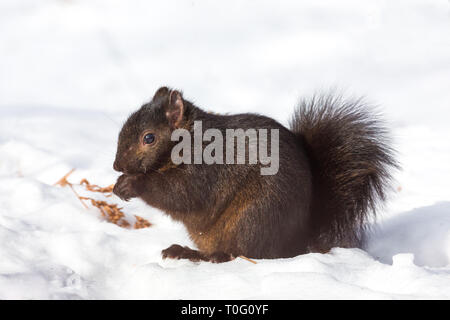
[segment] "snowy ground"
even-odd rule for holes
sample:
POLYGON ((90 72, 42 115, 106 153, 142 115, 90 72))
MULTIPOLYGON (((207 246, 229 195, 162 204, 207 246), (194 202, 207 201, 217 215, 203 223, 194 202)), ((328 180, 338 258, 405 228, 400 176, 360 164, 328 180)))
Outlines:
POLYGON ((149 1, 51 0, 1 0, 0 5, 0 298, 5 299, 196 298, 284 298, 288 299, 321 298, 393 299, 404 298, 450 298, 450 152, 448 120, 450 103, 450 4, 446 0, 370 1, 321 1, 263 2, 159 1, 156 6, 149 1), (179 88, 200 106, 218 112, 261 112, 286 124, 297 98, 323 88, 338 87, 355 94, 363 94, 382 108, 390 121, 403 170, 397 173, 392 196, 370 235, 366 250, 336 248, 330 254, 310 254, 282 260, 259 260, 256 265, 240 259, 220 265, 160 260, 160 250, 174 243, 192 245, 183 227, 136 199, 127 204, 114 197, 128 215, 139 214, 154 223, 153 228, 128 230, 104 221, 95 209, 85 210, 70 189, 52 185, 71 168, 78 168, 69 180, 76 182, 84 178, 104 186, 113 183, 117 176, 112 167, 118 130, 128 114, 149 98, 162 83, 179 88))

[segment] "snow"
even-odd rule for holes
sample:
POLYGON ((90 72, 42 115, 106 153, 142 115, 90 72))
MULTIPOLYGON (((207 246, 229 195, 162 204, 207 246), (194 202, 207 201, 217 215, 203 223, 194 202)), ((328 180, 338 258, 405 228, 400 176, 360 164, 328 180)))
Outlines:
POLYGON ((170 1, 165 2, 86 0, 1 0, 0 10, 0 299, 116 299, 120 298, 157 299, 283 299, 389 299, 450 299, 450 167, 450 153, 448 119, 450 71, 450 4, 445 0, 383 1, 281 1, 275 6, 269 1, 248 2, 170 1), (329 87, 341 88, 352 94, 365 95, 384 111, 394 134, 394 140, 403 169, 395 174, 394 192, 372 227, 365 250, 336 248, 327 254, 309 254, 288 259, 258 260, 256 265, 241 259, 222 264, 161 260, 160 251, 174 243, 193 246, 183 226, 138 200, 123 204, 117 197, 111 199, 123 206, 129 220, 135 213, 153 222, 153 227, 137 230, 124 229, 103 220, 95 208, 86 210, 70 189, 52 185, 71 169, 77 168, 68 180, 78 182, 83 178, 103 186, 114 183, 118 175, 112 169, 118 131, 128 114, 145 102, 163 83, 182 89, 187 97, 206 109, 218 112, 260 112, 286 124, 298 97, 329 87))

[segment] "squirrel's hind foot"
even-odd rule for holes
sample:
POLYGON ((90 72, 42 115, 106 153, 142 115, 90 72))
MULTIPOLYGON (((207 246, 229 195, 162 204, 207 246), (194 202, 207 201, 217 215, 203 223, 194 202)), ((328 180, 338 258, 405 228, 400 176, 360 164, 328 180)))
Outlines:
POLYGON ((175 244, 166 249, 162 250, 162 255, 163 259, 169 258, 174 259, 187 259, 194 262, 205 261, 215 263, 221 263, 233 260, 236 258, 229 254, 222 252, 215 252, 211 254, 206 254, 201 252, 197 250, 194 250, 186 246, 183 247, 179 245, 175 244))

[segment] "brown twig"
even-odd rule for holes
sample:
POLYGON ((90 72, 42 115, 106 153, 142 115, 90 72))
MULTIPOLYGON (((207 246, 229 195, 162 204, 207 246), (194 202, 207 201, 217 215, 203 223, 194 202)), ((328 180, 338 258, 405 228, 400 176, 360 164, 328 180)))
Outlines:
POLYGON ((107 197, 111 196, 113 191, 114 185, 115 184, 112 184, 107 187, 101 187, 97 185, 90 184, 88 180, 86 179, 82 179, 80 183, 80 185, 84 185, 86 189, 93 192, 97 192, 105 194, 107 197))
POLYGON ((62 187, 69 186, 74 193, 80 201, 85 208, 88 209, 87 205, 82 201, 82 199, 72 186, 74 185, 67 180, 67 179, 75 170, 76 169, 71 169, 70 171, 54 184, 55 185, 59 185, 62 187))
MULTIPOLYGON (((90 197, 84 197, 79 195, 74 188, 72 183, 71 183, 66 179, 76 170, 74 168, 54 184, 62 187, 69 186, 85 208, 88 209, 88 207, 83 200, 91 201, 92 206, 98 208, 102 215, 106 220, 124 228, 130 228, 130 223, 125 220, 125 215, 122 210, 117 204, 112 204, 107 202, 94 199, 90 197)), ((97 185, 90 184, 87 179, 82 179, 79 185, 84 186, 87 191, 102 193, 105 197, 110 197, 114 188, 114 184, 107 187, 101 187, 97 185)), ((135 215, 136 221, 134 225, 134 229, 146 228, 152 225, 150 222, 143 218, 135 215)))
POLYGON ((56 185, 54 186, 59 185, 63 187, 67 185, 71 185, 67 180, 68 176, 70 176, 75 170, 76 169, 71 169, 71 170, 53 185, 56 185))
POLYGON ((257 264, 257 262, 253 260, 242 255, 239 255, 241 256, 237 256, 240 258, 248 261, 254 264, 257 264))
POLYGON ((71 189, 80 201, 85 208, 88 209, 88 206, 81 200, 83 200, 81 196, 77 193, 73 187, 73 185, 72 184, 68 184, 71 189))
POLYGON ((150 227, 152 224, 150 222, 143 218, 139 216, 135 215, 136 221, 134 225, 134 229, 138 229, 150 227))

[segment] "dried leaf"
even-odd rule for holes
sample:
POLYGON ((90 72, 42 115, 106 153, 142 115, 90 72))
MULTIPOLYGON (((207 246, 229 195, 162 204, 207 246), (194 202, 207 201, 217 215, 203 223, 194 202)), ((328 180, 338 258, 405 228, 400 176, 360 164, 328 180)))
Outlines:
MULTIPOLYGON (((73 169, 54 184, 62 187, 69 186, 80 201, 84 207, 88 209, 87 205, 82 200, 90 201, 91 205, 99 209, 102 215, 106 220, 124 228, 130 228, 130 223, 124 219, 125 215, 122 210, 117 204, 109 203, 105 201, 97 200, 90 197, 84 197, 79 195, 75 190, 72 183, 71 183, 66 179, 76 170, 73 169)), ((87 191, 101 193, 107 197, 111 197, 114 186, 114 183, 107 187, 102 187, 92 184, 91 185, 87 179, 82 179, 79 185, 84 186, 87 191)), ((139 216, 135 215, 136 221, 134 225, 134 229, 138 229, 150 227, 152 224, 147 220, 139 216)))

